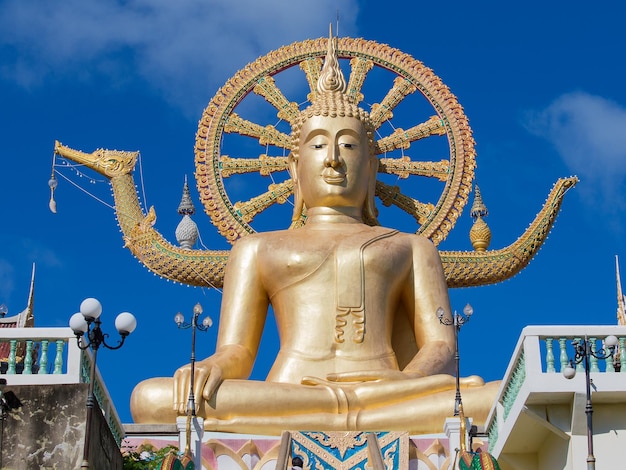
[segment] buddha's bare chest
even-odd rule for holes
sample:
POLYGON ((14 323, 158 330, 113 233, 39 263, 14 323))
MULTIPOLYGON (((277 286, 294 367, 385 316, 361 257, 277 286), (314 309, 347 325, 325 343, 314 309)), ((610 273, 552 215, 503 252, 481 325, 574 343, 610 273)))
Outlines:
POLYGON ((261 276, 270 296, 288 287, 302 290, 301 295, 320 295, 323 291, 330 302, 336 292, 349 302, 357 302, 349 297, 355 298, 362 294, 362 289, 376 287, 377 290, 396 283, 399 277, 405 276, 412 260, 410 246, 392 230, 377 230, 350 234, 339 234, 331 232, 312 231, 296 235, 288 233, 264 245, 259 254, 261 276), (349 291, 355 292, 350 296, 349 291))

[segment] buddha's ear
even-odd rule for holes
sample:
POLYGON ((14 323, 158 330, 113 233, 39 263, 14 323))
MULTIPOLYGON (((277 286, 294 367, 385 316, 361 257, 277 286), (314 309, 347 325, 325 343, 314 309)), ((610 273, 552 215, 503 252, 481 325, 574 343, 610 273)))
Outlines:
POLYGON ((297 157, 294 156, 292 152, 291 151, 288 157, 288 171, 292 180, 293 180, 294 184, 295 185, 296 185, 298 180, 297 175, 297 157))
POLYGON ((366 197, 365 205, 366 215, 370 217, 375 220, 378 214, 378 211, 375 204, 375 196, 376 184, 378 171, 379 159, 375 156, 371 156, 369 162, 369 172, 368 189, 366 197))
POLYGON ((292 216, 292 222, 295 222, 300 219, 304 207, 304 203, 302 199, 301 194, 299 187, 299 182, 297 174, 297 165, 298 161, 296 157, 291 152, 288 157, 288 170, 290 174, 291 178, 293 182, 294 206, 294 210, 292 216))

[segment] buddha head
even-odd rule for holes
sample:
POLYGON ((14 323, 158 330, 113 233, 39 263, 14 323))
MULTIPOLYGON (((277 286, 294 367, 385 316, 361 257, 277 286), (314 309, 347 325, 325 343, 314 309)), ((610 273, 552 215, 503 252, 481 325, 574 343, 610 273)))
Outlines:
POLYGON ((316 97, 310 106, 302 111, 292 130, 292 146, 289 158, 289 170, 294 183, 295 206, 292 221, 298 220, 304 207, 332 206, 359 206, 363 220, 370 224, 377 224, 376 219, 377 212, 374 201, 378 161, 375 150, 374 127, 367 112, 357 106, 346 92, 347 87, 336 56, 333 36, 328 41, 328 52, 318 80, 316 97))

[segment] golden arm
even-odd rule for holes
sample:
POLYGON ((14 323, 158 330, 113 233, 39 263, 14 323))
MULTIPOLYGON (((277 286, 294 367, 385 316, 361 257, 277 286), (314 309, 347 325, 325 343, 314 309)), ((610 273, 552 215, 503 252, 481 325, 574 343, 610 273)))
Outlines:
MULTIPOLYGON (((256 268, 256 252, 258 237, 250 236, 238 241, 231 251, 225 275, 225 285, 220 316, 220 323, 215 354, 195 364, 194 395, 210 400, 224 379, 247 379, 251 372, 257 353, 263 330, 269 304, 256 268)), ((177 370, 174 376, 174 408, 183 413, 190 380, 190 367, 187 365, 177 370)))
POLYGON ((411 284, 406 286, 405 299, 412 321, 418 352, 402 371, 410 377, 422 377, 444 372, 453 357, 455 348, 454 330, 449 326, 442 325, 436 314, 437 308, 442 307, 446 312, 450 312, 450 304, 446 281, 438 251, 430 241, 420 236, 407 235, 411 238, 413 253, 413 264, 412 277, 406 282, 411 284))

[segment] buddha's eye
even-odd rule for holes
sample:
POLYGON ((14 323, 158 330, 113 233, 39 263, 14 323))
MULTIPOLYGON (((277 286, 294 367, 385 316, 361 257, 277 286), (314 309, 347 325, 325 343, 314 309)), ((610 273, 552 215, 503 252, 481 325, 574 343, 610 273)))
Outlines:
POLYGON ((342 148, 343 148, 351 150, 357 148, 358 146, 357 144, 348 142, 342 142, 338 145, 342 148))
POLYGON ((318 144, 311 144, 310 148, 311 147, 313 149, 320 149, 324 148, 325 144, 321 143, 316 143, 318 144))

